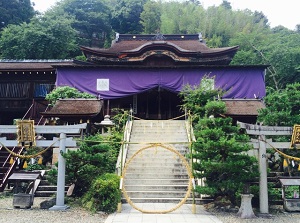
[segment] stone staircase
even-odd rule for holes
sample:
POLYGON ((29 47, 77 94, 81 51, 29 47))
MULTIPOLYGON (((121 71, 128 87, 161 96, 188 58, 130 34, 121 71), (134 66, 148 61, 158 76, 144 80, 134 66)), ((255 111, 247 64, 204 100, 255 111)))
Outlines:
MULTIPOLYGON (((132 202, 137 203, 178 203, 184 198, 188 190, 189 178, 186 168, 178 155, 171 151, 160 146, 154 146, 138 153, 131 161, 126 170, 124 178, 124 187, 132 202)), ((150 145, 146 143, 161 143, 165 146, 170 147, 178 151, 181 155, 185 156, 188 151, 188 137, 184 120, 137 120, 133 122, 132 132, 130 139, 131 144, 129 146, 126 161, 140 149, 150 145)))
MULTIPOLYGON (((57 192, 57 185, 53 185, 49 183, 46 177, 46 175, 44 175, 37 188, 35 192, 35 197, 55 197, 57 192)), ((65 188, 65 193, 67 193, 69 186, 66 185, 65 188)))
MULTIPOLYGON (((14 161, 11 165, 10 163, 10 160, 11 156, 2 146, 0 149, 0 192, 4 191, 6 186, 8 182, 8 178, 14 171, 17 166, 17 163, 15 158, 14 161)), ((10 148, 13 152, 19 154, 21 150, 19 147, 10 148)))

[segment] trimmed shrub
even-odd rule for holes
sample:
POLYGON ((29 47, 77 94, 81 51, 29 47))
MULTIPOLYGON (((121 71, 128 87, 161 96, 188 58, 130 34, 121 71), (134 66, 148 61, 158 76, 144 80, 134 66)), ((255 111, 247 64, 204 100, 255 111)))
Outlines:
POLYGON ((121 191, 119 188, 120 177, 118 175, 110 173, 107 173, 94 180, 89 190, 84 196, 82 200, 82 202, 83 206, 89 210, 94 212, 98 211, 102 211, 107 213, 111 213, 117 210, 117 204, 120 202, 121 198, 121 191))

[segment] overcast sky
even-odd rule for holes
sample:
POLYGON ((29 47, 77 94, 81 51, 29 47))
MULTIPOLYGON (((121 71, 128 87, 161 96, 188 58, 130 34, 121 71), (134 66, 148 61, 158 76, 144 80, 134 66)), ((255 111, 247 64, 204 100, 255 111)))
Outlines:
MULTIPOLYGON (((268 18, 270 26, 273 27, 280 25, 282 25, 292 30, 294 30, 297 24, 300 24, 300 0, 283 0, 285 1, 279 0, 228 0, 231 4, 234 10, 239 9, 243 10, 247 8, 253 11, 257 10, 258 11, 262 11, 264 15, 268 18)), ((53 5, 60 0, 31 0, 36 4, 35 9, 43 12, 49 8, 53 5)), ((212 5, 220 5, 222 2, 222 0, 199 0, 205 8, 212 5)))

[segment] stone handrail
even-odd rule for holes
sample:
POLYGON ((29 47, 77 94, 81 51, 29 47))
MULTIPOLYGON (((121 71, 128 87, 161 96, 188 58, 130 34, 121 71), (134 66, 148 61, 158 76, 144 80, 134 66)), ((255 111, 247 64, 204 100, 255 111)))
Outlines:
POLYGON ((131 129, 132 131, 133 120, 128 120, 126 123, 126 125, 124 131, 123 142, 120 148, 120 149, 116 166, 116 171, 119 176, 122 174, 122 171, 124 167, 128 150, 129 143, 128 145, 127 141, 128 143, 130 139, 131 129))

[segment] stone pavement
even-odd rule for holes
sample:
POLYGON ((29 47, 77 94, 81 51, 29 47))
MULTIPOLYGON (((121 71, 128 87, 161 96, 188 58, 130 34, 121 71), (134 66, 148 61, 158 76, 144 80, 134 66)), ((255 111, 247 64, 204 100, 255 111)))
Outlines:
MULTIPOLYGON (((196 214, 192 213, 192 204, 185 204, 173 212, 165 214, 146 214, 136 210, 126 203, 127 204, 122 204, 122 213, 114 213, 108 216, 105 223, 222 223, 217 217, 211 214, 204 210, 203 206, 199 205, 196 206, 196 214)), ((176 206, 176 204, 164 203, 140 203, 134 205, 143 210, 156 210, 160 211, 164 210, 168 210, 176 206)))

